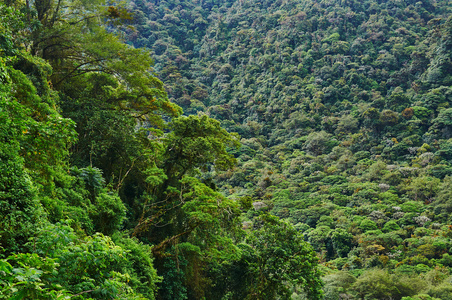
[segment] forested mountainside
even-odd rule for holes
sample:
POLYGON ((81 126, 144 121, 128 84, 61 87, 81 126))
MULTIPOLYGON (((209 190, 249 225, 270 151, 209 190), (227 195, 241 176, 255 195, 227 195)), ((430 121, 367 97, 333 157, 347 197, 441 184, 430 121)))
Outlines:
POLYGON ((231 152, 240 146, 239 136, 222 128, 220 122, 205 115, 182 116, 182 109, 169 100, 162 81, 157 79, 149 49, 130 47, 119 35, 134 16, 124 5, 90 0, 0 1, 0 299, 271 299, 288 298, 295 289, 309 299, 322 299, 321 271, 315 251, 294 226, 264 211, 254 215, 252 228, 244 229, 240 218, 249 208, 237 199, 227 198, 218 191, 209 173, 212 168, 218 171, 231 169, 238 161, 231 152))
POLYGON ((288 299, 368 299, 425 300, 452 299, 452 216, 452 6, 450 1, 254 1, 221 1, 197 0, 105 2, 101 0, 0 0, 0 299, 241 299, 255 300, 288 299))
POLYGON ((150 1, 129 1, 129 8, 133 13, 132 27, 123 31, 127 40, 137 47, 152 49, 157 75, 163 82, 171 100, 181 106, 186 114, 204 113, 220 121, 223 128, 240 134, 242 147, 234 152, 238 162, 235 168, 225 172, 210 172, 218 188, 230 199, 238 199, 252 207, 242 218, 245 223, 259 211, 267 211, 291 223, 315 249, 325 270, 325 299, 452 299, 451 269, 452 155, 452 107, 452 6, 450 1, 347 1, 256 1, 150 1))

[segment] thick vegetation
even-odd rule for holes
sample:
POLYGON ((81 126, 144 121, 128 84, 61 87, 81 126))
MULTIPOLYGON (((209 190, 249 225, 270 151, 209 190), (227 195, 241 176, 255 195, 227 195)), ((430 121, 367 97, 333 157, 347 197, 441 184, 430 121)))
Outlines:
MULTIPOLYGON (((170 99, 190 114, 202 112, 221 121, 223 128, 241 135, 242 147, 234 152, 238 165, 224 172, 210 172, 218 188, 229 198, 254 207, 243 216, 244 225, 249 227, 257 211, 267 211, 292 223, 316 251, 325 269, 325 299, 451 299, 451 240, 452 124, 452 25, 450 1, 335 1, 264 1, 208 1, 158 1, 130 0, 134 29, 126 28, 122 31, 134 46, 151 48, 159 76, 165 84, 170 99)), ((293 299, 304 299, 295 288, 292 293, 293 299)))
POLYGON ((261 1, 251 0, 154 1, 138 0, 117 4, 96 0, 0 0, 0 299, 370 299, 425 300, 452 299, 452 22, 450 1, 302 0, 261 1))
POLYGON ((218 189, 212 174, 229 170, 238 163, 233 151, 239 151, 240 137, 225 130, 218 121, 204 113, 182 116, 182 109, 169 100, 163 84, 155 75, 149 50, 134 48, 120 39, 128 22, 132 22, 132 14, 120 4, 108 6, 102 1, 39 0, 25 1, 0 1, 0 299, 288 299, 295 289, 310 299, 321 299, 323 291, 317 257, 313 248, 293 225, 263 211, 254 213, 245 231, 240 216, 250 208, 251 202, 227 197, 218 189))

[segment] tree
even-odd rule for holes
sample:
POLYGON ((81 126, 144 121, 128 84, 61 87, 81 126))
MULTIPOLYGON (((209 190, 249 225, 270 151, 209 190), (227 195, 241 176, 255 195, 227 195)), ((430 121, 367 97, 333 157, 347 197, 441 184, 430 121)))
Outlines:
MULTIPOLYGON (((73 118, 76 123, 80 139, 73 149, 73 158, 80 167, 91 165, 102 168, 109 182, 114 180, 118 184, 124 180, 123 175, 128 174, 141 156, 142 145, 136 138, 136 124, 160 128, 164 127, 163 115, 173 117, 181 114, 181 108, 169 102, 161 81, 155 77, 152 68, 153 61, 148 50, 136 49, 124 43, 118 35, 105 28, 109 25, 112 30, 116 21, 127 17, 127 12, 119 7, 106 7, 102 0, 96 1, 37 0, 24 3, 13 1, 9 3, 18 9, 23 8, 26 14, 20 14, 22 23, 21 30, 16 30, 10 43, 19 48, 22 42, 34 56, 22 54, 15 63, 15 68, 20 70, 32 79, 39 95, 45 100, 51 105, 55 106, 59 94, 50 91, 49 78, 61 97, 63 115, 73 118), (105 157, 110 155, 116 163, 116 168, 111 166, 105 157), (128 131, 121 137, 117 132, 128 131), (44 63, 39 58, 45 59, 49 63, 44 63), (85 111, 80 107, 90 107, 85 111)), ((23 82, 22 78, 18 76, 19 91, 31 90, 23 82)))
POLYGON ((17 294, 28 295, 24 298, 41 299, 65 299, 59 295, 64 295, 69 292, 81 299, 116 299, 120 298, 133 299, 143 299, 143 294, 149 299, 153 299, 159 279, 152 265, 150 247, 141 244, 132 239, 122 238, 120 243, 128 248, 122 247, 114 243, 111 238, 100 234, 96 234, 92 236, 78 237, 72 228, 62 222, 56 224, 48 224, 36 232, 36 236, 28 243, 32 245, 32 253, 21 253, 12 255, 3 261, 13 266, 12 273, 16 275, 12 279, 12 284, 17 287, 11 290, 17 294))
MULTIPOLYGON (((24 164, 24 160, 20 155, 20 144, 17 139, 25 128, 23 121, 17 114, 21 112, 20 105, 15 105, 7 99, 3 88, 1 88, 0 93, 0 136, 0 213, 2 219, 0 222, 0 245, 6 250, 6 254, 17 251, 24 250, 24 246, 27 239, 32 233, 34 228, 38 226, 39 218, 43 216, 43 212, 42 207, 37 198, 36 191, 29 176, 26 172, 24 164)), ((1 85, 5 87, 8 85, 1 85)))
POLYGON ((356 280, 356 279, 353 275, 346 271, 340 271, 335 273, 327 275, 323 279, 325 283, 325 287, 324 290, 325 294, 325 298, 334 300, 338 300, 342 298, 341 296, 352 296, 348 294, 350 288, 356 280))
POLYGON ((322 299, 320 272, 317 264, 318 260, 315 253, 310 245, 305 242, 302 236, 289 224, 281 221, 276 217, 267 214, 263 214, 254 220, 254 228, 248 235, 244 244, 240 245, 243 253, 241 260, 245 265, 247 269, 245 278, 241 279, 247 287, 247 292, 246 299, 290 299, 290 287, 296 287, 302 289, 306 294, 308 299, 322 299))
MULTIPOLYGON (((8 65, 9 60, 0 56, 0 206, 0 214, 2 218, 0 225, 0 244, 5 250, 7 255, 13 252, 26 250, 25 244, 27 240, 33 233, 33 229, 39 228, 46 219, 42 206, 38 198, 36 186, 32 179, 40 179, 50 184, 47 177, 50 172, 46 172, 62 162, 49 159, 65 152, 64 147, 58 147, 65 145, 64 141, 67 136, 63 132, 60 136, 61 140, 54 138, 53 134, 61 132, 53 129, 58 126, 51 124, 48 119, 58 118, 58 114, 53 110, 47 110, 48 106, 42 102, 30 80, 26 78, 24 74, 8 65), (50 135, 46 140, 39 138, 41 130, 50 135), (39 166, 37 162, 43 158, 48 162, 48 166, 39 166), (41 108, 49 114, 41 117, 35 117, 41 111, 37 108, 41 108), (28 175, 27 167, 34 171, 34 178, 28 175), (54 152, 49 151, 46 147, 54 147, 54 152), (23 97, 18 98, 18 93, 23 93, 23 97), (29 103, 30 98, 36 102, 29 103), (19 89, 25 87, 24 91, 19 89), (36 139, 31 138, 36 135, 36 139)), ((64 120, 60 120, 63 124, 68 125, 64 120)), ((69 126, 68 131, 72 133, 69 126)))
POLYGON ((448 139, 452 136, 452 123, 451 119, 452 115, 452 108, 449 108, 441 110, 437 117, 432 122, 432 127, 441 132, 442 133, 441 137, 448 139))
POLYGON ((191 116, 174 119, 170 126, 172 131, 168 137, 168 147, 166 153, 165 166, 166 174, 169 175, 169 182, 171 182, 171 178, 181 178, 184 174, 189 173, 198 168, 205 172, 211 166, 218 170, 223 170, 231 168, 237 161, 226 149, 239 147, 238 135, 229 133, 221 127, 218 121, 210 118, 205 115, 200 116, 191 116))
POLYGON ((439 188, 440 183, 440 179, 434 177, 426 176, 422 176, 413 178, 409 185, 406 187, 407 193, 410 196, 415 200, 428 202, 432 202, 439 188))
POLYGON ((308 135, 306 139, 306 141, 303 148, 307 150, 311 153, 315 155, 327 154, 331 149, 333 145, 331 144, 335 141, 332 140, 332 135, 324 131, 319 131, 321 132, 313 132, 308 135))
POLYGON ((351 248, 352 244, 353 235, 349 233, 343 229, 339 228, 337 228, 329 233, 329 236, 331 240, 333 247, 334 250, 339 257, 347 257, 348 254, 351 248))
POLYGON ((412 296, 417 294, 425 285, 419 278, 408 278, 397 276, 393 274, 389 274, 386 270, 375 269, 371 269, 362 274, 352 286, 352 288, 361 299, 377 300, 378 299, 400 299, 405 296, 412 296))
MULTIPOLYGON (((226 257, 230 259, 238 254, 232 239, 241 226, 238 222, 239 209, 237 203, 226 198, 217 191, 214 183, 202 175, 209 171, 231 168, 235 162, 234 156, 228 152, 228 147, 239 147, 237 136, 221 128, 219 122, 204 115, 174 118, 169 127, 173 130, 166 135, 162 134, 149 142, 149 166, 144 172, 145 177, 144 188, 140 204, 142 209, 137 217, 137 223, 133 231, 133 235, 154 244, 153 253, 157 257, 156 266, 163 274, 169 273, 169 279, 178 274, 173 268, 176 261, 185 260, 187 265, 183 270, 185 280, 183 284, 188 294, 198 298, 203 297, 206 287, 202 286, 206 265, 209 261, 226 257)), ((171 284, 164 280, 161 286, 175 290, 162 290, 162 294, 182 293, 181 285, 171 284)))

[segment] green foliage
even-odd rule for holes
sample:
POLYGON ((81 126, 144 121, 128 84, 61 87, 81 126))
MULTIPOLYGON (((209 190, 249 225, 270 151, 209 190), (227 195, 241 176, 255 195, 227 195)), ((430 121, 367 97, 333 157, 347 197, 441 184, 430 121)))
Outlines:
MULTIPOLYGON (((5 81, 0 90, 0 199, 0 210, 2 217, 0 232, 0 239, 2 247, 9 253, 22 250, 25 242, 39 222, 39 218, 45 218, 40 204, 36 196, 36 189, 26 171, 24 159, 20 155, 20 139, 26 130, 29 119, 25 114, 24 108, 20 103, 14 102, 9 90, 12 88, 8 73, 4 72, 4 76, 5 81)), ((4 60, 0 57, 0 69, 6 71, 7 69, 4 60)))
POLYGON ((56 263, 51 270, 51 274, 44 279, 42 285, 48 287, 60 287, 74 294, 80 295, 88 293, 89 297, 95 299, 112 299, 123 297, 130 297, 130 299, 144 299, 137 291, 142 291, 152 300, 155 289, 155 283, 159 281, 149 257, 150 248, 126 238, 122 239, 123 244, 131 248, 129 252, 114 243, 109 237, 99 234, 82 238, 77 237, 69 226, 59 223, 55 225, 49 225, 41 230, 34 239, 29 243, 33 245, 33 251, 39 255, 34 254, 38 259, 41 255, 50 258, 56 263))
POLYGON ((330 149, 331 151, 331 143, 332 143, 331 139, 331 135, 323 131, 319 132, 320 133, 314 132, 310 134, 309 134, 306 140, 304 147, 307 151, 315 155, 325 154, 329 152, 330 149))
POLYGON ((58 265, 55 259, 49 258, 43 258, 35 254, 17 254, 0 261, 0 271, 2 274, 2 279, 0 279, 2 293, 0 295, 0 299, 66 299, 72 295, 60 285, 54 284, 49 284, 49 279, 56 275, 55 271, 58 265))
POLYGON ((422 284, 418 279, 416 283, 411 279, 400 277, 392 276, 383 270, 374 269, 366 271, 353 285, 353 289, 361 299, 400 299, 404 296, 412 296, 418 293, 423 288, 422 284))
POLYGON ((287 223, 279 221, 276 217, 265 214, 254 220, 255 224, 255 229, 249 233, 246 239, 246 245, 241 246, 243 253, 242 259, 247 263, 247 270, 246 283, 248 292, 246 299, 275 299, 279 296, 285 299, 290 299, 290 292, 286 284, 299 287, 307 294, 308 299, 321 299, 322 295, 321 288, 321 282, 319 278, 320 271, 317 265, 317 259, 310 245, 303 241, 303 237, 295 231, 293 227, 287 223))
MULTIPOLYGON (((72 35, 72 42, 83 48, 81 41, 89 36, 66 30, 75 17, 73 9, 83 3, 77 3, 65 8, 66 15, 62 15, 56 2, 46 7, 42 1, 32 2, 33 7, 25 7, 25 3, 15 3, 10 7, 0 4, 2 23, 0 27, 0 130, 0 199, 1 213, 0 240, 3 255, 8 257, 1 261, 1 299, 66 299, 70 297, 108 299, 144 299, 140 292, 153 300, 158 279, 150 257, 150 248, 134 242, 128 242, 128 246, 135 249, 134 257, 112 243, 110 238, 102 235, 84 236, 98 230, 110 235, 119 229, 126 214, 126 208, 116 192, 107 188, 101 170, 96 168, 69 169, 68 161, 69 147, 76 141, 75 122, 59 115, 59 93, 52 87, 50 77, 54 66, 53 84, 58 85, 60 79, 68 80, 67 65, 71 50, 59 52, 58 47, 64 48, 62 41, 72 35), (77 230, 78 236, 66 225, 53 225, 48 221, 55 222, 65 218, 77 230)), ((141 98, 132 105, 129 99, 127 108, 135 111, 142 109, 177 115, 178 109, 167 102, 159 81, 147 72, 149 67, 138 64, 133 69, 144 71, 131 77, 129 72, 122 68, 123 80, 127 75, 129 87, 118 91, 123 97, 127 89, 134 87, 141 98), (153 98, 153 106, 143 103, 146 97, 153 98)), ((98 29, 111 41, 110 50, 117 54, 120 49, 130 49, 99 25, 98 29)), ((103 67, 120 72, 122 66, 103 57, 103 67)), ((139 55, 140 50, 128 52, 144 62, 151 61, 147 54, 139 55)), ((88 10, 85 15, 77 17, 90 19, 88 10)), ((162 120, 160 116, 155 116, 154 121, 162 120)))
POLYGON ((363 220, 362 220, 359 226, 360 229, 364 232, 372 230, 374 230, 378 229, 377 224, 373 221, 367 218, 363 220))
POLYGON ((119 230, 126 214, 126 207, 118 196, 114 194, 109 194, 105 192, 97 197, 94 203, 94 207, 90 213, 90 217, 93 221, 94 226, 94 230, 106 234, 110 235, 116 231, 119 230))
POLYGON ((152 255, 152 251, 151 247, 129 237, 120 235, 114 235, 113 238, 116 245, 127 251, 126 252, 126 260, 123 272, 130 275, 129 282, 128 284, 138 293, 142 294, 147 299, 154 299, 157 289, 157 284, 161 282, 162 278, 157 275, 157 271, 154 267, 154 261, 152 255))
POLYGON ((325 283, 324 291, 325 293, 325 298, 334 300, 341 299, 341 295, 346 295, 351 296, 349 293, 351 287, 357 279, 353 275, 348 272, 344 271, 340 271, 332 274, 327 275, 322 279, 325 283))
POLYGON ((160 298, 165 300, 176 299, 180 300, 187 299, 187 289, 184 283, 184 273, 182 268, 186 266, 186 260, 178 258, 177 262, 173 259, 169 258, 170 259, 165 259, 164 266, 164 278, 162 284, 161 292, 159 294, 160 298))
POLYGON ((338 228, 331 232, 330 235, 333 247, 335 251, 339 257, 347 257, 348 254, 351 249, 353 235, 349 233, 342 229, 338 228))
POLYGON ((400 229, 400 227, 397 223, 396 221, 392 220, 387 222, 386 222, 382 230, 384 231, 382 232, 391 232, 396 231, 400 229))
POLYGON ((223 0, 108 3, 101 1, 14 1, 0 2, 0 244, 0 299, 289 299, 321 299, 318 258, 326 272, 324 294, 326 299, 450 299, 451 237, 450 177, 451 167, 451 12, 448 1, 311 1, 223 0), (282 221, 261 212, 265 210, 287 220, 282 221), (182 116, 181 105, 189 116, 182 116))
POLYGON ((413 178, 412 182, 407 186, 407 194, 413 198, 414 200, 431 202, 437 191, 440 181, 438 178, 426 177, 420 177, 416 178, 413 178))
POLYGON ((412 297, 404 297, 400 300, 435 300, 440 298, 432 298, 431 296, 424 294, 420 294, 412 297))
POLYGON ((168 139, 168 143, 170 147, 167 151, 168 157, 166 161, 168 173, 174 176, 180 177, 190 170, 197 168, 204 170, 208 170, 208 165, 213 165, 216 169, 221 170, 230 168, 235 164, 235 159, 231 154, 226 151, 227 147, 239 147, 238 136, 232 135, 225 130, 221 128, 219 122, 204 115, 198 117, 194 116, 175 118, 171 124, 172 131, 168 139))

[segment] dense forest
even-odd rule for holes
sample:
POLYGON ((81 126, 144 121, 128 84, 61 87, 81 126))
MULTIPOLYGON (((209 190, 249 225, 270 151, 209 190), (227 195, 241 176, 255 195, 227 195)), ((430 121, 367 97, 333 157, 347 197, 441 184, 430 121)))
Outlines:
MULTIPOLYGON (((152 50, 158 76, 164 83, 171 100, 190 114, 204 113, 220 121, 223 128, 240 134, 242 147, 234 152, 238 162, 234 169, 223 172, 210 172, 217 186, 226 197, 255 205, 241 219, 250 226, 257 211, 265 210, 292 224, 314 248, 322 264, 325 299, 452 299, 451 276, 451 171, 452 32, 451 1, 264 1, 130 1, 129 8, 133 13, 133 30, 124 30, 127 39, 137 47, 145 47, 152 50)), ((303 299, 295 289, 292 299, 303 299)))
POLYGON ((99 0, 0 0, 0 299, 232 299, 427 300, 452 299, 452 6, 448 0, 275 0, 130 0, 116 3, 99 0))

